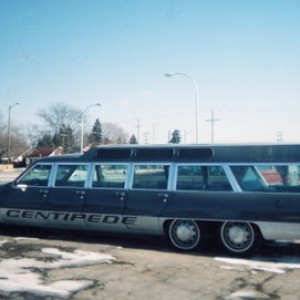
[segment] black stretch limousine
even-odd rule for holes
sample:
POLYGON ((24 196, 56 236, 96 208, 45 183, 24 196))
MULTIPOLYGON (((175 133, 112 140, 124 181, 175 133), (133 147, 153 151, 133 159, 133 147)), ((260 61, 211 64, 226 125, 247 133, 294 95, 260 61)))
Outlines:
POLYGON ((300 145, 242 145, 202 146, 198 145, 184 146, 177 145, 153 146, 140 146, 124 145, 94 147, 83 155, 65 155, 40 159, 24 172, 14 181, 0 187, 0 223, 9 224, 129 233, 133 233, 166 236, 174 247, 180 250, 194 250, 216 241, 229 253, 242 256, 252 254, 263 240, 292 240, 300 238, 300 145))

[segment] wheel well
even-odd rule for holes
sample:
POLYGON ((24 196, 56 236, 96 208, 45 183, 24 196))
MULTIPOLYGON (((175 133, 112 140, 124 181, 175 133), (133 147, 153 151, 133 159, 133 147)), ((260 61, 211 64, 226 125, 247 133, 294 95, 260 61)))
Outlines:
POLYGON ((169 226, 174 219, 169 219, 165 221, 163 225, 163 229, 165 234, 167 234, 169 226))
POLYGON ((256 233, 259 237, 259 238, 264 239, 260 228, 256 223, 253 223, 249 222, 253 227, 256 233))
POLYGON ((242 221, 230 220, 226 220, 228 221, 218 222, 216 223, 220 226, 223 226, 221 225, 227 222, 229 223, 231 222, 246 223, 250 224, 256 232, 258 234, 262 237, 261 231, 259 226, 255 223, 250 221, 242 221))

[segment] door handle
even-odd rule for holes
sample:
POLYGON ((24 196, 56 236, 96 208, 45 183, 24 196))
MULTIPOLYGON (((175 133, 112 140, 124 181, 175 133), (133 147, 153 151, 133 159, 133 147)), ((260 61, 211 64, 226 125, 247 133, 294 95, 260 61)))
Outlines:
POLYGON ((50 191, 41 189, 40 192, 43 196, 43 198, 46 198, 49 192, 50 191))
POLYGON ((50 191, 46 190, 41 189, 40 192, 41 193, 42 193, 46 194, 50 191))
POLYGON ((165 199, 169 197, 169 194, 165 193, 159 193, 158 196, 162 198, 166 198, 165 199))
POLYGON ((84 198, 86 194, 86 193, 87 192, 78 190, 77 189, 76 194, 81 196, 78 198, 83 199, 84 199, 84 198))
POLYGON ((164 202, 167 202, 167 200, 169 196, 169 194, 167 193, 160 193, 159 192, 158 197, 162 198, 164 202))
POLYGON ((118 196, 121 201, 124 201, 126 196, 126 192, 116 192, 116 196, 118 196))
POLYGON ((77 194, 82 195, 82 196, 86 194, 86 192, 85 191, 81 191, 77 190, 76 193, 77 194))

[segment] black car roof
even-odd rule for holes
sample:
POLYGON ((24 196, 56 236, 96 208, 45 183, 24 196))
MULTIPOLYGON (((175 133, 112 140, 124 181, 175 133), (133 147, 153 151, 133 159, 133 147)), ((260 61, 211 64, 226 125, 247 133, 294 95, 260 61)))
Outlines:
POLYGON ((84 154, 54 156, 41 159, 39 162, 105 162, 109 161, 130 162, 130 161, 161 162, 196 162, 241 163, 254 162, 252 163, 267 162, 279 163, 282 162, 300 162, 300 144, 271 144, 267 145, 255 144, 251 145, 246 145, 109 145, 94 147, 84 154))

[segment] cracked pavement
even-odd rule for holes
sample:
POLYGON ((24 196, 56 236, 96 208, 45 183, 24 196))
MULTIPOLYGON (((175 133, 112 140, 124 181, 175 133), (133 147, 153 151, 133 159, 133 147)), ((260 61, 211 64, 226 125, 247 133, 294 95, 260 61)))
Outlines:
POLYGON ((1 228, 0 237, 0 264, 7 260, 14 259, 19 262, 26 259, 35 259, 43 264, 36 265, 33 272, 46 287, 43 296, 26 288, 26 283, 23 290, 8 292, 1 289, 1 281, 6 281, 5 268, 1 267, 0 286, 0 299, 61 299, 151 299, 201 299, 210 300, 271 299, 294 300, 300 299, 299 277, 300 273, 300 244, 273 244, 265 246, 258 255, 250 259, 235 259, 222 256, 222 253, 211 250, 204 253, 178 253, 171 250, 165 240, 154 238, 135 237, 100 235, 102 234, 64 231, 53 231, 17 228, 1 228), (87 257, 102 255, 113 259, 100 263, 95 260, 90 263, 84 264, 60 263, 58 255, 73 259, 77 252, 82 253, 87 253, 87 257), (72 283, 84 283, 79 287, 71 287, 68 293, 63 294, 47 293, 48 287, 60 286, 59 281, 63 284, 72 283), (47 263, 61 265, 57 268, 42 265, 47 263))

